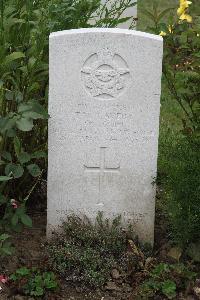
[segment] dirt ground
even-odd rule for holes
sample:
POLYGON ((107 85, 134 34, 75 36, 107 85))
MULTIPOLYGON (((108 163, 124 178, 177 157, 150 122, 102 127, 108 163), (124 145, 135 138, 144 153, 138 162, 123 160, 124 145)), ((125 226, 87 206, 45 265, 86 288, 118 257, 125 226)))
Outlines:
MULTIPOLYGON (((4 260, 0 260, 0 274, 5 274, 9 276, 11 274, 18 268, 23 266, 30 267, 34 266, 43 268, 48 265, 46 260, 45 262, 44 249, 44 245, 46 238, 46 206, 43 201, 43 207, 40 207, 36 209, 29 208, 29 213, 33 221, 33 228, 24 228, 23 232, 14 234, 13 241, 16 248, 15 253, 8 259, 4 260), (34 214, 30 213, 34 210, 34 214)), ((108 300, 112 300, 116 299, 121 300, 134 300, 135 298, 133 294, 134 287, 126 283, 121 283, 120 288, 110 287, 110 289, 88 290, 84 289, 79 286, 75 286, 70 283, 67 283, 63 280, 59 278, 61 289, 54 294, 48 294, 44 297, 38 299, 59 300, 108 300)), ((165 238, 166 234, 166 226, 162 216, 161 216, 157 210, 157 220, 156 228, 155 249, 154 254, 158 257, 159 255, 166 256, 167 246, 167 239, 165 238)), ((0 294, 0 300, 4 300, 8 299, 13 300, 33 300, 33 298, 25 296, 19 295, 16 290, 9 289, 9 286, 3 285, 3 289, 0 294)), ((139 278, 134 278, 133 282, 136 282, 140 280, 139 278)))

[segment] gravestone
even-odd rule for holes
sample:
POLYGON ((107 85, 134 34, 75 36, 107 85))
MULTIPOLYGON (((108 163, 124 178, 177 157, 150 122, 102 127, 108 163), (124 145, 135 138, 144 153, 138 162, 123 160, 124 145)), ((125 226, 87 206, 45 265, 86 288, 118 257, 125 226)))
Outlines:
MULTIPOLYGON (((118 28, 127 29, 131 26, 135 27, 136 25, 136 21, 132 19, 136 19, 137 17, 137 5, 130 7, 126 9, 123 13, 120 18, 132 17, 131 18, 131 19, 124 23, 119 24, 118 27, 118 28)), ((119 1, 115 0, 101 0, 101 2, 103 5, 107 4, 107 7, 110 8, 112 7, 112 4, 118 3, 118 8, 120 4, 119 1)), ((133 4, 134 3, 138 1, 134 0, 130 1, 121 1, 121 2, 133 4)))
POLYGON ((80 215, 86 215, 94 221, 99 210, 104 212, 104 216, 111 219, 120 214, 125 225, 131 222, 141 241, 152 242, 154 234, 155 188, 153 183, 156 176, 158 144, 162 56, 162 37, 131 30, 119 29, 102 29, 81 29, 52 33, 50 37, 50 62, 49 121, 49 154, 48 177, 48 215, 47 234, 50 235, 52 230, 60 225, 67 215, 73 213, 80 215))

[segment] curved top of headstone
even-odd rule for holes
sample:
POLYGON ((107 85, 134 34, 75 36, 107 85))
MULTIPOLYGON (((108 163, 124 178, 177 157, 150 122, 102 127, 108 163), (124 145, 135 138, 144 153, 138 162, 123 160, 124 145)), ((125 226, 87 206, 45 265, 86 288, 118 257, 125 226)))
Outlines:
POLYGON ((50 38, 59 37, 69 35, 79 34, 94 33, 108 33, 119 34, 130 35, 147 38, 150 39, 157 40, 162 42, 163 40, 163 38, 161 36, 148 33, 139 31, 126 29, 114 28, 82 28, 78 29, 74 29, 61 31, 51 33, 50 36, 50 38))

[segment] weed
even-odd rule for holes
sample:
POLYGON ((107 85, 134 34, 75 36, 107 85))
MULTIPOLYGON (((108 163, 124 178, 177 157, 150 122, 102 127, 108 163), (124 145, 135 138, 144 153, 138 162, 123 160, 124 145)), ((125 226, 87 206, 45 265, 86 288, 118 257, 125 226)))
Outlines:
POLYGON ((111 270, 116 267, 122 271, 126 271, 129 265, 138 264, 137 259, 135 262, 133 256, 129 256, 127 252, 127 236, 133 236, 132 230, 129 228, 129 233, 122 229, 120 218, 116 218, 111 223, 108 219, 104 220, 102 214, 99 214, 95 224, 92 224, 87 218, 83 219, 76 216, 69 216, 67 220, 63 225, 61 234, 55 234, 55 237, 48 243, 47 248, 49 263, 52 269, 62 275, 65 279, 76 282, 79 281, 82 283, 92 286, 102 286, 110 277, 111 270))
POLYGON ((16 272, 10 276, 10 279, 12 283, 19 291, 27 295, 38 297, 44 295, 46 291, 53 291, 58 288, 58 284, 56 280, 55 275, 51 272, 42 272, 38 270, 33 268, 31 269, 25 268, 27 267, 23 267, 21 268, 16 270, 16 272))
POLYGON ((189 285, 192 285, 197 274, 189 270, 189 268, 182 264, 168 265, 170 264, 161 263, 156 265, 153 269, 149 274, 148 279, 141 285, 139 290, 138 295, 141 299, 153 299, 157 295, 165 297, 168 299, 174 299, 179 291, 185 291, 189 285))

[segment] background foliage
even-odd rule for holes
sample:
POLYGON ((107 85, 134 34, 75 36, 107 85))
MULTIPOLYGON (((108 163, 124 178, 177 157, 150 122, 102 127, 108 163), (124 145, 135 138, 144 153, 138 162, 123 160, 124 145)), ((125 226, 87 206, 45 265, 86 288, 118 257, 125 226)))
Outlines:
POLYGON ((112 27, 126 20, 120 16, 125 9, 133 5, 135 1, 131 0, 125 0, 115 1, 110 7, 109 2, 102 6, 99 0, 35 0, 0 0, 0 124, 0 217, 0 233, 11 229, 19 231, 23 225, 31 226, 31 220, 26 213, 26 204, 35 187, 42 176, 45 176, 47 164, 46 158, 47 154, 47 121, 48 117, 47 110, 48 88, 48 37, 50 32, 59 30, 83 27, 100 26, 112 27))
POLYGON ((144 17, 139 25, 143 29, 146 25, 146 30, 163 36, 164 40, 164 51, 161 108, 160 136, 159 151, 159 181, 161 181, 163 190, 162 201, 165 200, 165 206, 170 222, 171 228, 170 232, 175 241, 185 247, 192 242, 198 242, 200 235, 200 213, 198 204, 200 200, 200 158, 199 154, 200 144, 200 66, 200 8, 197 1, 193 1, 185 11, 184 13, 192 17, 192 21, 184 20, 180 20, 177 14, 177 8, 185 1, 168 1, 164 10, 161 1, 139 1, 141 13, 144 17))

